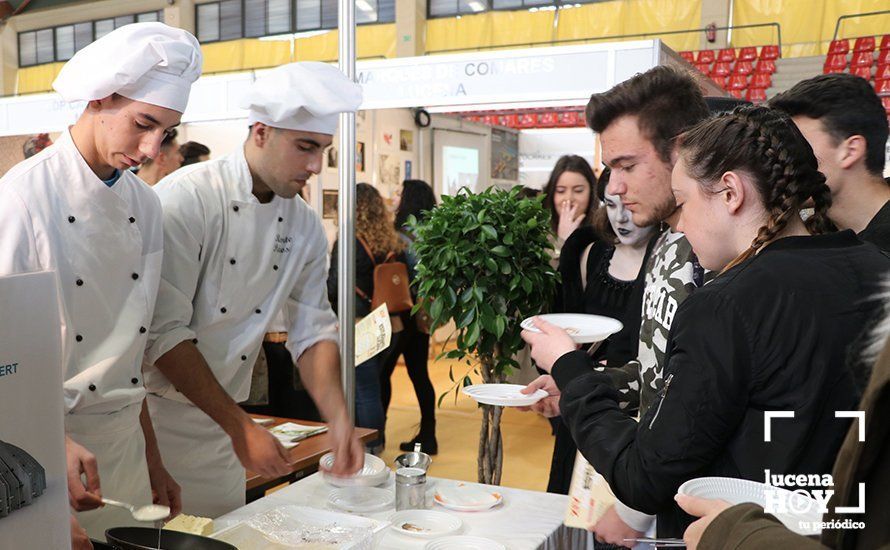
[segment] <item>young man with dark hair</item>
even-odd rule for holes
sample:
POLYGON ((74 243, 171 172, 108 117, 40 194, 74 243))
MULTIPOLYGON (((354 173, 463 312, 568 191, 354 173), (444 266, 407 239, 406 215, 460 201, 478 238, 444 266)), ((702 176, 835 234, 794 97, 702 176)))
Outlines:
POLYGON ((883 177, 888 129, 887 118, 879 97, 867 81, 851 74, 829 74, 817 76, 801 82, 770 100, 770 106, 789 114, 812 147, 832 194, 832 204, 828 216, 841 229, 852 229, 863 240, 871 242, 883 250, 890 250, 890 187, 883 177))
MULTIPOLYGON (((691 246, 683 234, 672 229, 678 218, 677 206, 671 189, 671 175, 674 163, 673 141, 676 136, 708 116, 709 109, 698 84, 690 74, 660 65, 619 84, 608 91, 592 95, 586 110, 588 126, 600 135, 604 163, 612 170, 606 193, 619 196, 625 207, 631 212, 634 223, 641 227, 664 223, 665 229, 655 243, 644 269, 645 286, 641 316, 639 349, 637 359, 618 369, 604 369, 622 395, 621 408, 631 414, 644 414, 663 386, 661 377, 669 333, 677 307, 697 287, 704 283, 704 271, 695 259, 691 246)), ((629 509, 619 502, 594 527, 598 541, 624 545, 623 539, 637 537, 649 529, 654 517, 629 509)), ((552 395, 532 408, 548 416, 558 415, 559 390, 550 376, 542 376, 527 387, 527 393, 543 387, 552 395)))
POLYGON ((177 139, 177 131, 174 129, 166 135, 161 144, 158 155, 153 159, 149 158, 142 164, 138 172, 138 176, 146 183, 150 186, 153 186, 169 174, 178 169, 182 165, 183 159, 177 139))

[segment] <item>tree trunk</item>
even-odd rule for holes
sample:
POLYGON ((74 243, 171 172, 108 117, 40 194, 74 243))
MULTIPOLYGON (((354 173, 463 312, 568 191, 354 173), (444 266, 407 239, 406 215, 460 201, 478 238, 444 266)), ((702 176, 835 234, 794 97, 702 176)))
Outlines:
MULTIPOLYGON (((500 424, 503 408, 499 406, 481 405, 482 417, 478 455, 478 479, 480 483, 495 485, 500 485, 503 461, 503 444, 500 429, 500 424)), ((504 383, 504 375, 497 375, 493 372, 494 360, 492 356, 482 356, 481 361, 482 366, 481 371, 483 383, 504 383)))

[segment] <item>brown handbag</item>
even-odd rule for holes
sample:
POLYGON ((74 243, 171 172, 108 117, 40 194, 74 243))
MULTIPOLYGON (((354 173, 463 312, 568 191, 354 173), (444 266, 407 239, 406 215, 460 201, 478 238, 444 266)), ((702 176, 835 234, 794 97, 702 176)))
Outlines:
MULTIPOLYGON (((374 265, 373 280, 374 287, 372 297, 370 298, 372 311, 385 302, 388 311, 391 315, 408 311, 413 307, 414 303, 410 293, 408 272, 406 263, 395 261, 395 254, 391 251, 382 263, 377 264, 370 248, 363 239, 357 238, 364 248, 374 265)), ((367 294, 357 287, 355 292, 364 299, 368 299, 367 294)))

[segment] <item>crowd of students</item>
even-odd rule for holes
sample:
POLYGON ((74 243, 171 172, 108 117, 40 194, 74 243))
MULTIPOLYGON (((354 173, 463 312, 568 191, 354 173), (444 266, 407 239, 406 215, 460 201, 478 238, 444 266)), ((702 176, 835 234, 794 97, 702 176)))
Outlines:
MULTIPOLYGON (((532 408, 548 417, 561 416, 563 429, 588 461, 606 478, 618 501, 593 528, 599 542, 620 545, 649 531, 655 518, 658 536, 686 537, 688 547, 723 548, 729 538, 733 547, 755 547, 776 536, 790 547, 814 542, 786 533, 762 509, 674 496, 682 483, 695 477, 718 476, 764 481, 765 473, 830 474, 833 463, 847 478, 830 505, 831 509, 855 499, 854 483, 868 481, 864 530, 825 529, 822 541, 832 548, 875 548, 890 541, 890 529, 884 520, 886 476, 876 462, 886 455, 886 421, 879 415, 867 418, 870 450, 851 436, 857 429, 835 417, 835 412, 888 406, 880 391, 887 383, 886 368, 873 369, 875 355, 865 353, 878 323, 884 310, 880 291, 890 269, 890 185, 882 178, 888 125, 880 100, 866 80, 847 74, 822 75, 800 83, 763 106, 744 105, 714 114, 690 74, 660 66, 592 97, 586 112, 589 126, 600 134, 606 171, 601 177, 600 208, 608 212, 619 204, 630 213, 635 227, 620 231, 621 215, 610 216, 611 236, 599 224, 578 228, 566 241, 559 261, 564 285, 555 309, 610 314, 604 303, 612 298, 611 316, 624 320, 625 330, 613 336, 592 356, 576 347, 565 331, 540 319, 535 322, 542 333, 523 332, 537 366, 547 372, 524 390, 546 389, 550 396, 532 408), (765 437, 765 412, 794 410, 794 420, 773 423, 771 437, 765 437), (617 259, 633 257, 619 278, 617 259), (614 300, 623 287, 627 301, 614 300)), ((551 491, 573 456, 558 432, 551 475, 551 491)))

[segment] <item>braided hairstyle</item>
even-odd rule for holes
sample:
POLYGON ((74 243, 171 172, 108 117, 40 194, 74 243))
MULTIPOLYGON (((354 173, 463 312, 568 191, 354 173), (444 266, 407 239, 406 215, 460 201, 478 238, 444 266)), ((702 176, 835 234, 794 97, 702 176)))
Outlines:
POLYGON ((823 174, 818 171, 818 165, 812 148, 789 117, 776 110, 760 106, 743 106, 700 123, 679 137, 679 151, 688 169, 690 176, 699 181, 703 188, 710 191, 727 171, 744 172, 752 178, 769 217, 766 223, 759 230, 750 247, 726 266, 724 272, 748 259, 777 237, 793 217, 798 215, 804 204, 812 198, 815 213, 804 223, 811 234, 821 234, 835 230, 826 214, 831 204, 831 195, 823 174))

